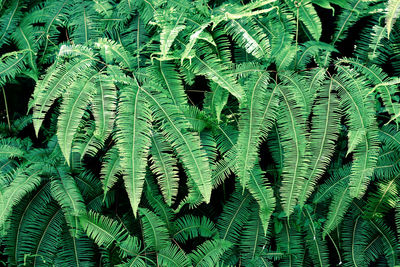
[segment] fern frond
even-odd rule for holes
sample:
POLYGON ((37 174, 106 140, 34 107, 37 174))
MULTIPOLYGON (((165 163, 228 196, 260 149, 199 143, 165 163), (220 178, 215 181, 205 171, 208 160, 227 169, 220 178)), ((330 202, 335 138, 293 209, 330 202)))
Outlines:
POLYGON ((145 175, 145 169, 147 165, 147 159, 148 149, 150 145, 150 124, 151 116, 149 107, 146 101, 145 94, 141 87, 137 87, 132 90, 132 88, 124 88, 121 93, 121 98, 118 109, 117 122, 117 145, 121 159, 121 164, 124 174, 124 181, 134 215, 136 215, 142 192, 145 175))
POLYGON ((242 87, 238 84, 236 80, 230 72, 228 68, 214 55, 210 53, 206 53, 205 49, 203 47, 199 55, 194 56, 191 62, 185 61, 184 66, 193 72, 199 75, 205 75, 209 79, 213 81, 223 88, 227 90, 233 95, 240 101, 241 101, 244 96, 244 91, 242 87))
POLYGON ((65 226, 65 221, 60 208, 52 203, 53 205, 48 204, 45 210, 42 211, 39 216, 32 220, 26 230, 31 234, 24 240, 25 242, 22 252, 24 255, 24 263, 27 262, 32 266, 39 266, 48 263, 52 264, 54 260, 54 255, 56 254, 58 245, 61 240, 62 231, 65 226))
POLYGON ((68 25, 71 30, 70 34, 72 39, 78 44, 87 44, 91 40, 95 40, 103 36, 101 18, 100 14, 97 13, 94 7, 94 2, 75 2, 75 3, 69 11, 68 9, 68 25))
POLYGON ((335 190, 331 204, 330 202, 329 211, 327 216, 327 220, 324 226, 323 237, 328 234, 337 227, 344 217, 350 205, 352 200, 352 196, 350 194, 350 190, 348 184, 343 184, 340 186, 334 187, 333 190, 335 190))
POLYGON ((82 72, 92 67, 93 63, 90 58, 81 60, 79 58, 65 64, 58 65, 53 65, 47 70, 47 74, 37 83, 33 96, 34 98, 31 105, 33 108, 33 122, 36 135, 38 135, 39 130, 44 120, 46 114, 55 100, 63 94, 82 72))
POLYGON ((394 101, 392 96, 396 91, 396 86, 384 83, 388 81, 388 77, 382 70, 382 69, 374 65, 366 65, 357 60, 353 59, 345 59, 338 60, 338 64, 343 64, 341 63, 349 64, 355 68, 358 72, 362 73, 369 83, 374 87, 368 94, 379 88, 379 92, 382 100, 387 110, 392 117, 390 121, 395 120, 397 124, 400 120, 399 115, 400 117, 400 108, 399 104, 394 101))
POLYGON ((70 227, 71 235, 74 237, 79 237, 80 231, 79 219, 78 215, 86 210, 86 209, 82 195, 76 184, 74 178, 65 173, 61 173, 62 176, 58 179, 51 182, 51 193, 55 200, 59 203, 63 210, 66 220, 70 227))
POLYGON ((366 218, 377 218, 382 217, 383 214, 394 208, 395 208, 397 200, 399 181, 398 182, 399 174, 393 179, 388 179, 385 181, 378 181, 378 186, 377 190, 370 193, 368 197, 367 203, 365 208, 366 218))
POLYGON ((151 158, 151 170, 157 177, 158 182, 165 201, 169 206, 173 203, 177 195, 178 191, 178 185, 179 179, 177 167, 177 161, 171 153, 172 149, 169 144, 165 142, 160 134, 154 132, 151 137, 152 141, 150 152, 151 158))
POLYGON ((281 202, 288 217, 293 211, 305 180, 306 165, 307 161, 306 152, 306 142, 307 136, 305 128, 305 118, 303 106, 301 106, 295 101, 294 94, 286 88, 278 88, 282 97, 279 111, 278 122, 279 131, 282 133, 282 145, 285 152, 284 157, 284 163, 282 171, 282 185, 280 189, 281 202))
POLYGON ((214 224, 211 220, 206 217, 198 217, 190 215, 187 215, 176 220, 175 223, 178 230, 173 234, 173 238, 179 242, 183 243, 189 241, 189 240, 200 236, 205 238, 209 238, 213 237, 217 234, 217 230, 214 224))
POLYGON ((237 187, 235 191, 232 195, 227 203, 225 204, 224 209, 217 222, 217 226, 221 239, 231 241, 232 243, 236 243, 240 236, 240 232, 247 219, 250 214, 250 210, 251 198, 250 193, 246 192, 242 195, 241 188, 237 187))
POLYGON ((92 98, 93 94, 96 89, 96 81, 98 78, 99 72, 95 70, 83 71, 70 86, 65 94, 64 94, 62 103, 60 109, 60 114, 58 118, 57 133, 59 144, 68 165, 70 164, 70 156, 72 148, 72 144, 75 133, 84 114, 84 112, 92 98))
POLYGON ((185 29, 186 25, 184 23, 186 18, 183 13, 180 13, 174 10, 169 10, 169 12, 155 12, 155 19, 157 23, 161 28, 160 39, 160 46, 161 60, 166 59, 170 49, 175 39, 181 31, 185 29))
POLYGON ((289 0, 284 1, 286 2, 294 14, 296 15, 297 19, 301 21, 314 39, 317 41, 319 41, 322 32, 322 28, 320 19, 312 4, 311 0, 308 0, 300 2, 289 0))
POLYGON ((146 179, 146 183, 147 187, 145 193, 150 209, 155 212, 156 215, 161 218, 164 223, 169 231, 171 231, 174 227, 173 223, 174 217, 174 213, 171 207, 168 206, 163 200, 162 196, 158 193, 159 191, 157 187, 150 178, 152 177, 147 176, 146 179))
POLYGON ((244 18, 237 20, 231 20, 226 24, 225 29, 226 32, 231 35, 238 45, 244 48, 246 51, 248 53, 259 59, 267 60, 270 55, 270 46, 269 41, 267 37, 260 27, 254 22, 252 18, 244 18))
POLYGON ((366 9, 366 7, 367 3, 362 1, 356 0, 352 0, 348 2, 349 8, 347 9, 343 9, 342 13, 339 16, 336 22, 337 24, 333 38, 332 43, 334 44, 341 41, 346 38, 349 29, 358 19, 364 15, 365 15, 362 11, 366 9))
POLYGON ((258 164, 250 173, 250 179, 247 187, 249 191, 257 202, 259 206, 259 214, 264 232, 266 236, 270 218, 275 209, 276 201, 273 190, 270 184, 264 182, 264 174, 258 164))
POLYGON ((16 265, 24 263, 24 254, 28 253, 30 252, 29 248, 32 244, 28 242, 30 235, 27 231, 32 222, 37 220, 38 217, 42 216, 40 211, 48 209, 46 208, 52 200, 50 193, 50 184, 48 182, 39 189, 23 198, 14 208, 11 217, 9 218, 10 224, 16 227, 10 227, 7 232, 4 243, 7 245, 5 253, 9 258, 9 262, 16 265))
POLYGON ((170 97, 174 104, 178 107, 183 107, 187 102, 187 97, 184 91, 184 88, 181 81, 179 74, 175 68, 174 64, 168 61, 155 61, 149 72, 153 80, 162 85, 162 89, 160 89, 163 93, 170 97))
POLYGON ((304 246, 302 241, 302 232, 298 231, 293 227, 289 228, 288 224, 285 220, 283 223, 283 228, 277 237, 277 240, 279 245, 278 249, 284 253, 282 261, 281 261, 283 265, 288 266, 297 266, 301 265, 301 261, 304 255, 305 251, 304 246))
POLYGON ((111 246, 114 242, 118 245, 127 238, 128 234, 120 223, 112 219, 92 211, 87 212, 89 213, 80 215, 80 221, 81 225, 86 232, 88 236, 94 240, 94 242, 100 246, 103 246, 107 248, 111 246))
POLYGON ((330 82, 323 85, 323 86, 317 95, 317 100, 312 111, 313 115, 310 138, 310 153, 316 156, 310 158, 310 162, 309 167, 305 176, 306 180, 299 198, 299 203, 302 207, 311 194, 318 180, 323 174, 327 168, 335 148, 335 144, 339 134, 340 120, 339 105, 338 100, 332 91, 333 81, 331 80, 330 82))
POLYGON ((101 176, 103 185, 104 197, 105 197, 107 193, 116 182, 118 178, 117 175, 122 173, 120 156, 118 152, 118 148, 116 147, 112 147, 106 154, 104 158, 103 165, 102 163, 101 176))
POLYGON ((398 1, 394 0, 389 0, 387 4, 386 13, 386 17, 385 19, 387 31, 387 37, 389 38, 393 25, 396 21, 400 14, 400 4, 398 1))
POLYGON ((172 145, 173 149, 177 151, 177 155, 183 163, 184 166, 190 176, 195 182, 200 191, 203 196, 206 203, 210 202, 211 192, 211 174, 210 169, 205 152, 201 149, 199 137, 193 133, 187 132, 189 124, 175 106, 171 104, 169 100, 162 94, 158 93, 154 95, 145 90, 144 91, 152 104, 151 107, 155 119, 162 122, 162 132, 168 142, 172 145))
POLYGON ((315 219, 311 217, 310 212, 305 208, 304 212, 309 220, 309 224, 306 230, 306 244, 311 257, 315 265, 324 266, 328 265, 329 259, 328 249, 326 241, 322 239, 321 232, 318 226, 314 222, 315 219))
POLYGON ((351 174, 351 165, 349 164, 345 164, 347 165, 344 165, 340 168, 334 169, 331 171, 330 176, 318 189, 313 200, 314 203, 320 203, 323 201, 325 201, 335 195, 336 192, 341 190, 348 184, 351 174))
POLYGON ((3 189, 0 196, 0 227, 4 230, 4 224, 7 218, 11 215, 12 209, 24 196, 38 187, 42 180, 40 176, 40 168, 34 165, 32 166, 21 165, 18 169, 16 169, 13 175, 13 179, 9 186, 3 189))
POLYGON ((269 242, 269 238, 266 234, 266 229, 264 228, 259 216, 255 209, 250 216, 244 227, 239 247, 241 252, 241 257, 245 265, 249 264, 250 265, 253 260, 264 256, 261 256, 263 251, 265 247, 269 242))
MULTIPOLYGON (((278 100, 275 94, 275 89, 271 92, 268 91, 268 84, 269 78, 267 74, 261 74, 261 75, 251 78, 245 88, 249 88, 246 94, 246 102, 245 106, 241 111, 241 117, 239 123, 239 134, 237 144, 237 154, 236 161, 237 163, 238 177, 243 187, 246 185, 250 177, 250 172, 257 161, 258 155, 258 148, 262 135, 261 128, 263 128, 263 132, 267 133, 272 126, 276 115, 278 100)), ((263 138, 267 138, 264 135, 263 138)))
POLYGON ((169 267, 178 266, 186 267, 187 266, 192 266, 190 260, 187 255, 185 255, 184 251, 176 246, 177 245, 170 244, 168 247, 161 249, 157 255, 157 259, 160 265, 163 266, 169 267))
POLYGON ((23 12, 21 12, 25 5, 23 1, 14 1, 5 9, 3 9, 3 6, 1 7, 2 11, 4 10, 1 15, 0 22, 0 47, 4 45, 3 44, 8 42, 8 39, 10 35, 10 33, 14 32, 21 19, 23 18, 23 12))
POLYGON ((144 242, 149 248, 153 249, 158 252, 162 249, 167 247, 169 239, 168 231, 165 225, 161 219, 155 214, 147 209, 143 208, 139 208, 139 212, 141 219, 143 230, 144 242))
POLYGON ((114 125, 116 109, 116 90, 115 86, 112 81, 110 76, 103 75, 99 75, 95 82, 96 82, 96 88, 93 94, 93 102, 92 109, 96 127, 94 134, 99 140, 104 140, 108 137, 112 130, 114 125))
POLYGON ((12 79, 18 74, 22 72, 25 67, 25 65, 27 58, 27 51, 24 50, 16 52, 12 52, 2 55, 0 62, 0 85, 2 86, 7 82, 12 79))
POLYGON ((92 241, 88 237, 84 236, 78 238, 72 237, 68 231, 64 231, 61 236, 60 244, 62 244, 57 254, 55 261, 55 265, 62 267, 73 266, 94 266, 94 249, 92 241))
POLYGON ((212 240, 206 241, 202 244, 197 247, 193 252, 188 255, 192 261, 193 265, 197 267, 198 266, 204 267, 212 265, 216 262, 218 262, 224 252, 230 248, 232 244, 228 241, 221 239, 212 240))
MULTIPOLYGON (((354 133, 358 131, 364 131, 358 145, 355 146, 354 157, 352 168, 352 175, 350 179, 350 195, 359 198, 364 194, 374 167, 375 167, 379 150, 378 141, 378 132, 373 111, 371 100, 365 99, 365 90, 360 92, 359 89, 366 82, 347 68, 339 68, 337 77, 332 79, 337 86, 342 106, 346 107, 345 112, 349 118, 348 122, 349 130, 354 133)), ((351 144, 358 135, 354 134, 349 136, 349 143, 351 144)))

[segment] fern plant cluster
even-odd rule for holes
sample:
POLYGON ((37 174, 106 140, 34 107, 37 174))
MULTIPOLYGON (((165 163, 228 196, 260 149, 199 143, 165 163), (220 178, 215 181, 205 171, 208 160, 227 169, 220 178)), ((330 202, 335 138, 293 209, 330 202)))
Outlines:
POLYGON ((399 96, 400 56, 400 1, 396 0, 197 0, 87 0, 0 0, 0 85, 3 93, 4 119, 0 126, 0 260, 7 266, 384 266, 399 266, 400 218, 400 100, 399 96), (22 86, 31 97, 21 108, 8 105, 7 99, 23 99, 11 90, 22 86))

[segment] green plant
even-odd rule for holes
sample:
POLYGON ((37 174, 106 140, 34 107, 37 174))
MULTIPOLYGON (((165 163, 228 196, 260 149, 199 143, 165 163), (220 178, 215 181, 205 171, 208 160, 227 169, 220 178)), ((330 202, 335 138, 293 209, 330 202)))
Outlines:
POLYGON ((34 90, 26 110, 29 116, 18 116, 5 100, 7 124, 0 124, 0 208, 1 248, 7 265, 44 266, 266 266, 278 264, 283 266, 374 265, 394 266, 399 264, 399 203, 400 107, 398 89, 400 70, 399 1, 321 0, 195 1, 156 0, 36 1, 0 1, 0 46, 3 52, 0 64, 0 84, 6 101, 12 95, 11 86, 27 85, 34 90))

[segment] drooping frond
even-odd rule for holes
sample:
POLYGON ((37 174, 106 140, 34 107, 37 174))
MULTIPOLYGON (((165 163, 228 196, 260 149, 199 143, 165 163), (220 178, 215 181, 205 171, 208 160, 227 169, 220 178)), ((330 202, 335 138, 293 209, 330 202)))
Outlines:
POLYGON ((342 59, 337 63, 341 64, 345 63, 349 64, 355 68, 358 72, 362 73, 370 85, 374 87, 369 91, 363 93, 368 95, 377 90, 380 94, 382 100, 387 110, 392 117, 389 122, 394 120, 398 123, 400 119, 398 116, 400 116, 400 108, 399 104, 394 100, 392 96, 396 91, 396 85, 388 83, 389 79, 387 75, 378 67, 374 65, 367 66, 359 61, 354 59, 342 59))
POLYGON ((79 215, 86 210, 85 204, 80 191, 76 184, 74 179, 66 173, 62 172, 60 179, 54 180, 51 183, 51 191, 52 195, 57 201, 59 203, 63 210, 65 218, 70 227, 71 231, 71 235, 78 238, 80 230, 79 219, 79 215))
POLYGON ((112 147, 106 154, 103 163, 101 171, 101 175, 103 186, 104 195, 105 197, 107 193, 117 181, 118 177, 117 175, 122 173, 121 162, 117 147, 112 147))
POLYGON ((348 4, 349 8, 343 9, 341 14, 339 15, 335 29, 335 31, 332 42, 334 44, 341 41, 342 40, 347 36, 349 28, 353 25, 355 21, 364 15, 366 15, 361 11, 366 7, 367 3, 359 0, 352 0, 348 2, 348 4))
POLYGON ((2 55, 1 59, 0 60, 0 85, 2 86, 11 79, 12 79, 23 70, 27 57, 27 52, 23 51, 19 51, 17 52, 12 52, 2 55))
MULTIPOLYGON (((78 58, 66 64, 58 65, 53 65, 48 70, 46 75, 37 83, 34 94, 34 98, 32 103, 33 111, 33 122, 35 129, 36 135, 38 135, 39 130, 44 120, 46 114, 55 100, 62 95, 82 72, 92 67, 92 60, 88 58, 82 60, 78 58)), ((73 91, 69 94, 75 95, 73 91)))
POLYGON ((93 94, 93 103, 92 107, 96 128, 94 134, 95 137, 103 141, 108 137, 112 130, 114 125, 116 109, 116 90, 115 86, 109 76, 103 75, 99 75, 95 82, 96 86, 95 91, 93 94))
POLYGON ((156 12, 154 17, 158 24, 161 28, 160 39, 160 48, 161 60, 166 59, 170 49, 175 39, 180 32, 186 27, 184 23, 185 19, 184 13, 177 12, 173 9, 169 12, 164 12, 162 13, 156 12))
POLYGON ((188 173, 195 182, 204 198, 205 202, 209 202, 211 195, 211 174, 209 165, 204 151, 201 149, 199 136, 186 130, 190 127, 188 123, 176 107, 172 105, 168 99, 161 93, 154 94, 144 91, 152 104, 151 108, 155 119, 161 121, 163 125, 162 128, 163 132, 162 132, 168 142, 172 145, 173 149, 177 151, 178 156, 182 162, 188 173))
POLYGON ((4 224, 6 220, 11 214, 13 206, 17 204, 25 195, 33 190, 38 187, 41 181, 40 172, 41 170, 37 168, 39 167, 34 165, 30 167, 29 166, 21 165, 12 175, 12 182, 6 188, 2 189, 0 199, 0 227, 4 230, 4 224))
POLYGON ((282 221, 283 227, 280 232, 277 238, 279 245, 278 249, 283 252, 282 264, 286 266, 297 266, 301 265, 301 261, 304 255, 305 251, 303 242, 301 242, 302 238, 302 232, 300 232, 293 227, 289 228, 287 221, 282 221))
POLYGON ((217 226, 220 234, 220 239, 231 241, 232 243, 236 243, 240 236, 240 232, 245 222, 250 214, 250 210, 251 198, 250 193, 246 192, 242 195, 241 188, 238 187, 227 203, 225 204, 225 208, 217 222, 217 226))
POLYGON ((282 172, 282 185, 280 189, 281 201, 287 216, 291 215, 301 193, 301 189, 305 180, 306 165, 307 161, 306 152, 306 138, 304 108, 297 103, 296 103, 294 94, 290 90, 289 88, 279 88, 280 93, 282 96, 278 118, 279 131, 282 135, 282 146, 285 152, 284 157, 284 162, 282 172))
POLYGON ((342 107, 345 107, 345 113, 348 118, 349 132, 349 144, 356 142, 354 146, 354 158, 352 168, 352 175, 350 179, 350 186, 349 190, 351 196, 359 198, 364 194, 371 175, 372 171, 376 164, 377 156, 379 151, 378 140, 378 131, 375 120, 374 112, 371 101, 368 97, 364 80, 351 70, 347 68, 339 68, 337 76, 332 80, 337 87, 342 107))
POLYGON ((151 165, 150 167, 153 173, 157 175, 157 179, 166 203, 170 206, 174 201, 178 192, 178 184, 179 180, 177 166, 177 161, 171 152, 171 148, 168 143, 164 141, 159 133, 154 132, 151 137, 152 141, 150 152, 151 158, 151 165))
POLYGON ((150 69, 149 73, 156 82, 163 86, 160 91, 164 92, 173 102, 177 107, 183 107, 187 102, 187 98, 185 94, 184 89, 179 74, 175 68, 174 64, 168 61, 159 61, 155 60, 154 64, 150 69))
POLYGON ((352 199, 350 192, 349 186, 346 182, 346 184, 342 184, 333 188, 334 192, 332 192, 333 197, 329 207, 329 211, 327 216, 327 220, 324 225, 323 237, 324 236, 334 230, 343 219, 351 203, 352 199))
POLYGON ((308 221, 309 220, 308 226, 309 227, 305 226, 306 238, 306 244, 309 253, 315 266, 324 266, 328 265, 329 261, 329 257, 327 244, 326 240, 322 239, 321 229, 314 222, 315 218, 311 217, 309 210, 304 209, 303 213, 308 221))
POLYGON ((145 169, 147 165, 147 159, 148 149, 150 145, 150 123, 151 117, 150 110, 143 91, 140 87, 132 88, 126 87, 121 93, 121 100, 119 104, 116 125, 117 123, 117 145, 121 159, 121 165, 124 176, 124 181, 131 205, 132 211, 136 214, 141 197, 145 175, 145 169))
POLYGON ((258 165, 250 172, 250 179, 247 187, 249 191, 253 197, 257 202, 259 206, 259 214, 261 222, 263 227, 264 233, 266 235, 272 213, 273 213, 276 205, 276 201, 272 187, 272 186, 264 181, 265 180, 264 173, 258 165))
MULTIPOLYGON (((246 186, 250 177, 250 173, 257 161, 258 157, 258 147, 260 143, 262 134, 268 132, 272 125, 275 119, 277 107, 277 98, 275 94, 275 90, 270 91, 268 85, 269 77, 265 72, 264 74, 254 76, 245 87, 249 88, 246 92, 246 99, 244 107, 241 112, 241 117, 239 123, 239 132, 238 140, 236 145, 237 149, 237 158, 236 158, 238 174, 242 186, 246 186), (262 127, 263 132, 260 131, 262 127)), ((264 135, 263 138, 267 138, 264 135)))
POLYGON ((24 254, 32 251, 30 250, 32 243, 28 242, 30 234, 27 230, 33 222, 37 220, 37 218, 41 216, 41 210, 46 210, 51 200, 49 183, 48 183, 32 194, 29 194, 21 200, 17 206, 15 206, 12 214, 9 219, 11 225, 16 226, 9 228, 4 242, 8 245, 5 253, 9 258, 9 262, 16 265, 24 263, 24 254))
MULTIPOLYGON (((193 59, 184 61, 184 66, 195 73, 199 75, 205 75, 209 79, 213 81, 236 97, 240 102, 244 96, 244 92, 243 88, 239 85, 234 77, 226 65, 222 64, 221 60, 219 59, 213 54, 203 51, 200 55, 196 55, 193 59)), ((202 49, 205 50, 205 48, 202 49)))
POLYGON ((333 82, 332 80, 323 85, 317 96, 317 101, 313 109, 313 114, 310 138, 310 150, 313 156, 310 159, 309 167, 305 176, 306 180, 299 198, 299 203, 302 207, 311 194, 318 180, 323 174, 327 168, 335 148, 335 144, 339 134, 340 120, 339 105, 337 97, 332 91, 333 86, 333 82))
POLYGON ((70 154, 71 154, 73 138, 85 111, 91 99, 96 87, 96 81, 98 78, 98 71, 90 69, 90 70, 81 72, 76 79, 70 86, 63 95, 63 98, 60 110, 60 115, 58 119, 57 132, 58 141, 61 149, 68 164, 70 163, 70 154))
POLYGON ((392 209, 396 206, 399 184, 399 180, 400 176, 398 175, 392 179, 386 179, 382 181, 378 181, 378 189, 370 193, 367 202, 365 209, 366 216, 369 218, 377 218, 382 217, 382 215, 392 209))
POLYGON ((162 196, 158 194, 159 190, 154 182, 153 184, 152 177, 148 176, 146 176, 146 184, 147 186, 145 192, 146 199, 148 202, 150 208, 163 222, 166 226, 169 231, 172 231, 174 228, 174 223, 173 225, 174 217, 174 213, 171 207, 170 207, 163 201, 162 196))
POLYGON ((61 236, 60 244, 62 244, 60 249, 56 256, 55 265, 64 267, 71 266, 94 266, 94 250, 93 243, 88 237, 84 236, 78 238, 72 237, 68 231, 64 231, 61 236))
POLYGON ((211 83, 211 92, 206 92, 203 106, 204 106, 203 110, 208 114, 212 114, 212 116, 216 118, 218 122, 219 121, 221 120, 221 114, 223 109, 227 103, 228 98, 229 94, 228 91, 221 87, 217 84, 215 83, 211 83))

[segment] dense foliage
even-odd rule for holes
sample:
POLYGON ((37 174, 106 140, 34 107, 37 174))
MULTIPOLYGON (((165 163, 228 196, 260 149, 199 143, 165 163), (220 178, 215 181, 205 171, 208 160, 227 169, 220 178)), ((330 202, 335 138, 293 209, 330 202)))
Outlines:
POLYGON ((399 89, 400 78, 400 0, 257 0, 251 1, 191 0, 0 0, 0 83, 3 105, 0 129, 0 260, 7 266, 335 266, 394 266, 399 264, 400 220, 400 96, 399 89))

